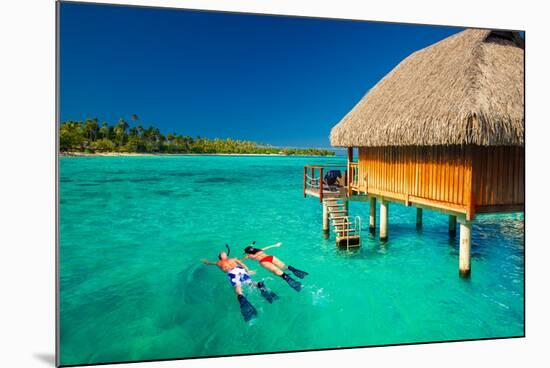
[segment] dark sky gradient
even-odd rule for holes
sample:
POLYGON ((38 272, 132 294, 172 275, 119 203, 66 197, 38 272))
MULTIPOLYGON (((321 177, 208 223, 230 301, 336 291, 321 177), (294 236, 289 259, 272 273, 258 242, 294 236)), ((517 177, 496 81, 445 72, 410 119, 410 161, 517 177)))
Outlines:
POLYGON ((131 114, 137 114, 144 126, 155 125, 164 133, 173 131, 179 134, 210 137, 248 139, 275 145, 329 147, 328 137, 331 127, 345 115, 375 83, 412 52, 427 46, 461 30, 456 28, 300 18, 100 5, 62 3, 61 8, 61 121, 94 117, 114 123, 122 116, 130 121, 131 114))

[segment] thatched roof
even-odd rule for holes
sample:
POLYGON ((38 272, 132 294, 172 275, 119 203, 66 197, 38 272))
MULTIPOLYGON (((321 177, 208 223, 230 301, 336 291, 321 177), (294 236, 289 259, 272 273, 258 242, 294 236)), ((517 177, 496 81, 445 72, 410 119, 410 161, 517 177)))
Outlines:
POLYGON ((465 144, 486 145, 524 145, 524 50, 523 41, 517 33, 509 32, 468 29, 414 53, 405 59, 370 90, 348 114, 332 129, 330 137, 332 146, 384 146, 465 144))

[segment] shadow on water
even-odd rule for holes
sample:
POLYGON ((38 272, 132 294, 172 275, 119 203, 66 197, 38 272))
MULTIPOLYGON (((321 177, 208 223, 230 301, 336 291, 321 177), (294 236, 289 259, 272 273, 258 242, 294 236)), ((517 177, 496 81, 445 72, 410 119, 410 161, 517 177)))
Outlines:
POLYGON ((214 269, 209 269, 205 266, 201 264, 189 266, 187 269, 180 271, 177 276, 176 287, 174 291, 174 296, 180 299, 181 302, 187 304, 197 304, 204 303, 205 300, 212 300, 216 293, 216 292, 212 286, 211 280, 214 269))
POLYGON ((169 176, 178 177, 189 177, 194 176, 197 174, 190 172, 176 172, 174 173, 166 173, 165 175, 169 176))
POLYGON ((162 181, 163 179, 159 177, 139 177, 137 178, 110 178, 108 179, 95 181, 95 183, 101 184, 108 183, 122 182, 135 183, 149 183, 162 181))
POLYGON ((170 196, 175 193, 173 190, 157 190, 153 193, 163 196, 170 196))
POLYGON ((127 174, 131 172, 124 170, 123 170, 107 170, 103 172, 106 174, 127 174))
POLYGON ((336 248, 336 253, 339 255, 347 257, 352 257, 360 254, 361 252, 361 247, 353 247, 347 250, 345 246, 341 246, 336 248))
POLYGON ((172 197, 176 197, 181 198, 190 197, 190 194, 184 193, 180 193, 176 191, 167 189, 160 189, 162 190, 158 190, 154 191, 154 193, 161 196, 172 197))
POLYGON ((236 178, 216 177, 211 177, 209 178, 204 178, 195 180, 194 182, 198 184, 219 183, 235 183, 242 182, 242 179, 236 178))
POLYGON ((340 247, 336 249, 336 254, 340 256, 359 261, 381 257, 386 257, 390 249, 391 244, 391 240, 381 241, 377 238, 376 239, 372 238, 373 239, 363 240, 362 246, 354 248, 346 249, 346 247, 340 247))

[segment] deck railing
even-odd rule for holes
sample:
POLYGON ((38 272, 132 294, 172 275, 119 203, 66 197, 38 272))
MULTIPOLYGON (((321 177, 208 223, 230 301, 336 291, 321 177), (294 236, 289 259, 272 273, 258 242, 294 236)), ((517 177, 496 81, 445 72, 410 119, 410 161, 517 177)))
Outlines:
POLYGON ((347 186, 347 171, 345 170, 346 166, 344 165, 336 166, 338 165, 304 165, 303 184, 303 194, 306 198, 308 192, 313 193, 319 197, 322 203, 324 196, 324 192, 327 190, 323 184, 324 176, 329 170, 344 169, 342 173, 342 177, 345 181, 345 186, 347 186))
POLYGON ((351 162, 349 163, 348 164, 348 170, 349 176, 348 180, 350 184, 349 184, 347 188, 348 190, 348 196, 351 196, 353 191, 359 189, 359 167, 357 162, 351 162))

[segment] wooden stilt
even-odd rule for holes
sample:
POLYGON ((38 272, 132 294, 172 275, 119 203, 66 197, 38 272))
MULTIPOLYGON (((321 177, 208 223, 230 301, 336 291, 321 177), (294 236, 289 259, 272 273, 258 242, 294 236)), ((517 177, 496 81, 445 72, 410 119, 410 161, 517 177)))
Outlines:
POLYGON ((371 196, 370 201, 370 206, 369 211, 370 209, 369 224, 369 229, 371 233, 375 233, 376 223, 376 198, 371 196))
POLYGON ((421 208, 416 208, 416 225, 417 229, 418 229, 422 227, 423 213, 423 209, 421 208))
POLYGON ((469 277, 471 270, 471 222, 463 220, 465 221, 460 221, 460 233, 459 256, 459 273, 461 277, 469 277))
POLYGON ((389 204, 386 200, 382 199, 380 199, 380 228, 379 232, 380 236, 380 240, 387 240, 388 236, 388 218, 389 204))
POLYGON ((457 217, 453 215, 449 215, 449 222, 448 226, 449 236, 454 238, 456 236, 456 232, 457 224, 456 226, 457 221, 457 217))
POLYGON ((322 206, 323 210, 322 211, 323 214, 321 215, 323 216, 322 221, 323 233, 327 238, 329 235, 329 214, 327 204, 325 201, 323 201, 322 206))
POLYGON ((347 152, 348 156, 347 169, 347 176, 348 174, 347 181, 347 195, 350 196, 352 195, 352 185, 351 187, 352 179, 351 164, 353 161, 353 147, 348 147, 347 152))

